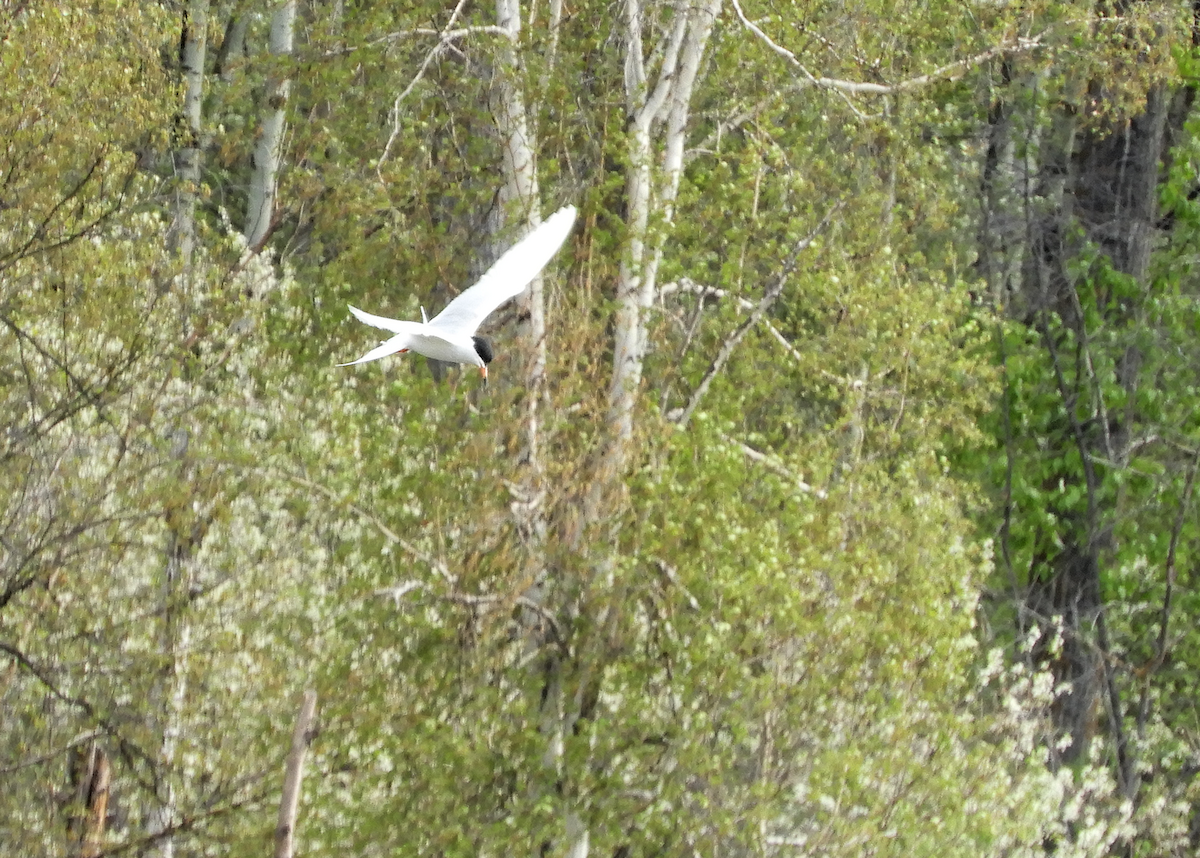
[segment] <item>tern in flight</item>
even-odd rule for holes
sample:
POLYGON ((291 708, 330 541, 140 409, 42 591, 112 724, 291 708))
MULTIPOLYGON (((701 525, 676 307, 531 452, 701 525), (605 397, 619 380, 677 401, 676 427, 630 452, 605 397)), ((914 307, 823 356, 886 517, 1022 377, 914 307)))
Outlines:
POLYGON ((566 206, 550 217, 502 255, 496 262, 475 284, 455 298, 432 320, 427 319, 422 307, 422 322, 396 320, 370 314, 350 305, 350 312, 363 323, 392 332, 393 336, 355 361, 340 365, 348 366, 370 362, 394 353, 413 352, 441 361, 471 364, 479 367, 482 377, 487 378, 487 365, 493 358, 491 343, 475 334, 482 322, 504 302, 520 294, 556 253, 572 229, 576 215, 575 206, 566 206))

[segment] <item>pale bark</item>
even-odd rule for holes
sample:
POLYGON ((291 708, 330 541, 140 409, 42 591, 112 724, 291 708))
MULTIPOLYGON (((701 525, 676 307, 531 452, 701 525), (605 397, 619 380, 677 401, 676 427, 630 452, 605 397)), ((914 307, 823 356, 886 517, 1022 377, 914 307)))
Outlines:
POLYGON ((207 47, 207 22, 209 3, 205 0, 192 0, 189 5, 182 41, 181 62, 184 84, 183 117, 187 136, 185 144, 179 151, 177 163, 179 186, 176 194, 174 234, 177 248, 182 258, 185 275, 189 273, 196 240, 195 211, 200 177, 204 70, 207 47))
MULTIPOLYGON (((190 622, 185 613, 180 596, 187 591, 191 550, 189 539, 173 529, 166 551, 161 603, 164 626, 159 639, 166 668, 150 690, 152 725, 159 737, 159 790, 143 807, 145 829, 153 845, 146 854, 168 858, 174 856, 174 839, 171 833, 175 820, 177 799, 172 771, 181 734, 186 691, 187 657, 190 644, 190 622)), ((191 276, 191 262, 195 247, 195 209, 200 177, 200 166, 204 69, 207 51, 207 22, 209 7, 207 0, 193 0, 189 3, 181 53, 181 61, 185 83, 183 113, 189 138, 179 155, 180 186, 176 201, 176 234, 186 284, 191 276)))
MULTIPOLYGON (((582 517, 567 537, 573 549, 583 551, 585 531, 603 523, 622 489, 633 436, 634 412, 640 389, 646 344, 646 316, 654 304, 659 266, 672 218, 683 162, 684 143, 694 85, 712 27, 720 8, 720 0, 704 0, 696 5, 676 4, 666 40, 652 52, 661 58, 656 78, 651 83, 646 68, 643 40, 645 8, 639 0, 626 0, 623 17, 625 46, 624 76, 627 111, 631 119, 627 142, 629 161, 626 177, 627 239, 618 274, 614 354, 607 417, 607 436, 597 471, 584 497, 582 517)), ((563 691, 562 663, 557 663, 548 678, 547 695, 559 712, 552 740, 561 744, 581 715, 583 697, 602 681, 603 665, 587 664, 576 681, 576 692, 568 698, 563 691)), ((589 849, 589 832, 581 820, 568 809, 566 823, 570 858, 585 858, 589 849)), ((601 551, 590 573, 598 588, 610 593, 614 582, 614 554, 601 551)), ((619 612, 602 606, 591 619, 598 635, 609 634, 619 612)))
MULTIPOLYGON (((265 240, 271 229, 275 207, 276 191, 285 123, 285 110, 291 83, 285 74, 273 74, 268 81, 265 92, 264 113, 261 130, 255 150, 244 234, 249 248, 258 249, 265 240)), ((293 34, 296 11, 296 0, 285 0, 277 6, 272 18, 269 46, 271 56, 280 57, 290 55, 293 47, 293 34)))
POLYGON ((628 240, 619 268, 613 369, 609 395, 608 421, 610 432, 600 479, 588 505, 591 521, 598 516, 600 483, 623 473, 633 432, 633 416, 641 382, 646 343, 645 317, 654 302, 658 269, 672 218, 683 161, 686 128, 694 85, 710 32, 720 8, 720 0, 677 6, 656 82, 651 86, 644 63, 641 0, 627 0, 625 7, 625 86, 627 106, 632 119, 629 135, 629 165, 626 182, 628 240), (661 164, 655 164, 653 132, 663 128, 661 164))
MULTIPOLYGON (((550 583, 545 580, 544 544, 547 528, 541 483, 543 470, 539 449, 541 409, 545 395, 546 349, 546 326, 543 276, 539 273, 519 299, 524 360, 524 412, 522 420, 522 475, 514 492, 513 515, 528 547, 528 580, 533 582, 523 597, 534 606, 527 610, 525 626, 529 631, 528 647, 533 650, 542 644, 543 606, 550 583)), ((521 13, 519 0, 496 0, 497 26, 506 33, 497 52, 496 123, 501 142, 505 182, 500 196, 504 211, 521 213, 530 231, 541 223, 539 186, 536 169, 536 126, 530 121, 517 50, 520 38, 521 13)), ((543 763, 557 781, 561 775, 565 730, 561 659, 552 653, 545 662, 541 706, 541 729, 544 741, 543 763)), ((567 854, 575 858, 587 858, 589 835, 577 812, 569 805, 563 809, 567 854)))
POLYGON ((314 689, 305 691, 295 725, 289 754, 287 760, 278 820, 275 836, 275 858, 292 858, 294 851, 294 837, 305 756, 312 736, 312 726, 315 715, 317 695, 314 689))
MULTIPOLYGON (((500 194, 506 212, 521 213, 530 231, 541 223, 539 186, 536 171, 536 141, 527 114, 526 101, 520 82, 521 71, 517 51, 521 27, 520 0, 496 0, 497 25, 508 34, 501 42, 497 54, 496 123, 501 142, 505 183, 500 194)), ((524 453, 522 459, 534 473, 540 471, 538 451, 539 425, 539 407, 544 394, 546 351, 545 309, 543 277, 540 273, 519 298, 526 365, 524 375, 526 389, 523 427, 524 453)))
MULTIPOLYGON (((773 51, 798 70, 805 84, 831 90, 844 95, 887 95, 919 89, 940 81, 959 79, 969 71, 1001 55, 1032 51, 1042 46, 1041 36, 1031 37, 1020 36, 975 55, 948 64, 928 73, 891 84, 855 81, 815 76, 804 67, 795 53, 780 45, 745 15, 738 0, 730 0, 740 22, 773 51)), ((847 102, 850 109, 861 117, 854 105, 847 102)))
POLYGON ((160 788, 145 811, 146 831, 153 845, 148 854, 162 858, 173 858, 175 841, 172 832, 176 823, 178 797, 175 789, 174 766, 183 729, 183 720, 187 689, 187 671, 191 637, 191 623, 186 611, 183 595, 188 591, 191 568, 192 543, 178 533, 173 533, 167 551, 167 559, 162 591, 162 601, 165 624, 160 638, 165 664, 163 675, 151 691, 151 709, 160 741, 158 755, 160 788))

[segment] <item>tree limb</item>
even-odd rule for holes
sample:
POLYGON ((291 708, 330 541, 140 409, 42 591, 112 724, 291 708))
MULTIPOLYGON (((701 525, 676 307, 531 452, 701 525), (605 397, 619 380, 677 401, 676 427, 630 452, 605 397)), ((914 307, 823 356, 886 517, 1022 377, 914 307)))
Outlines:
POLYGON ((1143 669, 1134 672, 1141 675, 1143 682, 1140 696, 1136 726, 1139 738, 1144 737, 1149 712, 1150 692, 1150 679, 1165 661, 1168 641, 1169 620, 1172 608, 1173 592, 1177 574, 1176 563, 1177 548, 1185 522, 1200 460, 1200 446, 1194 452, 1170 538, 1166 563, 1165 591, 1160 612, 1159 630, 1152 659, 1143 669))
POLYGON ((818 226, 806 236, 796 243, 780 271, 765 291, 763 296, 746 321, 732 332, 725 340, 704 377, 693 393, 687 405, 668 414, 668 419, 682 427, 686 426, 717 374, 721 371, 736 347, 749 329, 759 322, 780 295, 788 277, 794 269, 801 253, 825 230, 834 215, 843 205, 839 202, 829 210, 818 226))
POLYGON ((942 66, 928 73, 893 84, 870 83, 815 76, 807 70, 794 53, 775 42, 759 27, 746 17, 738 0, 730 0, 741 22, 772 51, 786 60, 799 71, 807 84, 849 95, 886 95, 913 90, 941 80, 954 80, 970 69, 1004 53, 1028 52, 1041 46, 1041 36, 1030 38, 1020 37, 977 54, 942 66))
POLYGON ((795 486, 803 493, 812 494, 821 499, 826 499, 827 495, 824 490, 816 488, 804 480, 774 456, 760 451, 738 440, 725 435, 721 435, 726 441, 737 446, 748 458, 762 465, 795 486))
MULTIPOLYGON (((663 285, 659 290, 659 297, 677 293, 687 293, 696 295, 702 298, 733 299, 741 310, 753 311, 756 305, 747 299, 723 289, 699 284, 687 277, 683 277, 678 280, 663 285)), ((803 356, 766 316, 760 318, 760 323, 797 362, 803 363, 803 356)))
POLYGON ((304 693, 294 729, 290 751, 287 759, 277 827, 275 833, 275 858, 292 858, 294 850, 294 836, 304 761, 307 749, 313 736, 312 724, 315 716, 317 695, 315 690, 309 688, 304 693))
POLYGON ((463 9, 467 0, 459 0, 446 26, 442 31, 423 28, 388 35, 372 44, 393 40, 410 35, 439 35, 438 43, 428 52, 411 81, 395 98, 392 110, 392 129, 376 167, 377 178, 383 183, 381 168, 389 157, 391 149, 400 132, 400 105, 422 79, 431 63, 444 52, 452 41, 475 32, 483 32, 508 36, 507 31, 500 27, 490 26, 461 28, 457 30, 452 29, 463 9))

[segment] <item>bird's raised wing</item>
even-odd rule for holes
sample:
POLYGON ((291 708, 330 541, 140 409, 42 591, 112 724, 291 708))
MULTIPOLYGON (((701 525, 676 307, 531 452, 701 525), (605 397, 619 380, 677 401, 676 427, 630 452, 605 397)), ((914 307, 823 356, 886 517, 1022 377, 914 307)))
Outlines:
POLYGON ((367 313, 351 305, 348 305, 352 314, 362 322, 369 325, 396 333, 407 332, 414 323, 408 321, 396 320, 367 313))
POLYGON ((382 320, 404 328, 397 327, 392 329, 400 331, 397 335, 387 340, 382 344, 368 352, 356 360, 338 366, 349 366, 373 361, 394 353, 410 349, 414 346, 415 337, 423 326, 418 323, 383 319, 382 320))
POLYGON ((486 317, 507 300, 520 294, 556 253, 570 232, 576 216, 575 206, 567 206, 558 211, 503 254, 479 281, 450 302, 442 312, 429 322, 430 327, 467 336, 473 334, 486 317))

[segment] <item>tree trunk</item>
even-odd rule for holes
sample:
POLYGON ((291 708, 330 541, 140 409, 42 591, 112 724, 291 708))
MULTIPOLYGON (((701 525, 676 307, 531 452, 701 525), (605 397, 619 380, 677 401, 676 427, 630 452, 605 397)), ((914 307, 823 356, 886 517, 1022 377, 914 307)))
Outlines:
POLYGON ((177 248, 183 261, 184 276, 190 276, 191 262, 196 240, 195 221, 195 208, 200 179, 200 169, 202 150, 202 112, 204 69, 206 59, 208 2, 204 0, 192 0, 188 5, 184 26, 181 54, 181 67, 185 84, 183 111, 186 138, 178 154, 177 166, 179 183, 176 194, 174 236, 177 248))
MULTIPOLYGON (((519 0, 497 0, 497 24, 509 34, 501 41, 498 53, 495 122, 501 141, 505 182, 500 197, 506 212, 519 213, 526 221, 528 232, 541 224, 540 194, 536 168, 537 142, 528 119, 517 51, 521 27, 519 0)), ((524 380, 526 386, 522 460, 534 475, 540 471, 539 450, 539 408, 544 395, 546 360, 545 306, 542 275, 538 274, 519 298, 521 310, 523 350, 526 361, 524 380)))
MULTIPOLYGON (((545 396, 546 336, 544 281, 539 273, 519 299, 524 360, 524 410, 522 426, 521 480, 512 507, 527 550, 529 587, 523 596, 538 606, 545 603, 554 583, 548 580, 544 549, 547 530, 540 453, 540 411, 545 396)), ((517 50, 521 31, 520 0, 496 0, 497 24, 507 32, 497 54, 496 123, 501 142, 505 181, 500 197, 505 211, 520 213, 530 231, 541 223, 539 184, 536 169, 537 141, 527 111, 517 50)), ((560 654, 550 651, 542 664, 545 672, 541 710, 541 730, 546 746, 542 757, 551 783, 561 780, 563 737, 560 654)), ((588 831, 570 804, 563 811, 568 855, 587 858, 588 831)), ((527 608, 524 619, 530 649, 546 647, 542 618, 527 608)))
MULTIPOLYGON (((1067 688, 1054 709, 1055 725, 1069 740, 1058 763, 1084 760, 1096 731, 1108 732, 1116 752, 1118 782, 1130 798, 1137 790, 1136 765, 1125 735, 1124 707, 1113 672, 1101 577, 1115 547, 1113 527, 1121 494, 1107 483, 1109 470, 1129 464, 1142 356, 1134 346, 1119 346, 1113 359, 1123 407, 1113 410, 1105 400, 1114 396, 1093 368, 1093 351, 1107 346, 1089 341, 1096 333, 1095 313, 1110 339, 1132 330, 1143 310, 1140 297, 1090 298, 1078 288, 1106 289, 1099 270, 1078 273, 1078 261, 1087 247, 1097 248, 1117 271, 1146 286, 1156 226, 1159 171, 1165 156, 1169 99, 1162 85, 1151 89, 1144 111, 1125 123, 1105 128, 1083 123, 1077 110, 1059 107, 1037 135, 1017 129, 1012 106, 1000 100, 992 109, 989 148, 985 159, 980 269, 1007 311, 1040 333, 1046 376, 1060 401, 1059 417, 1049 426, 1049 448, 1038 453, 1045 461, 1062 463, 1058 472, 1046 477, 1044 487, 1057 527, 1035 550, 1023 589, 1009 552, 1010 505, 1001 532, 1001 552, 1020 603, 1018 625, 1062 617, 1063 647, 1057 654, 1044 653, 1058 682, 1067 688), (1023 191, 1019 170, 1011 169, 1011 154, 1021 133, 1030 134, 1026 151, 1037 153, 1031 194, 1023 191), (1067 489, 1080 490, 1082 502, 1057 501, 1072 494, 1067 489), (1023 213, 1024 235, 1007 226, 1020 221, 1023 213)), ((1104 94, 1094 87, 1077 101, 1103 100, 1104 94)), ((1014 442, 1009 428, 1009 473, 1013 469, 1014 442)), ((1012 83, 1008 67, 1004 68, 1005 83, 1012 83)))
MULTIPOLYGON (((276 190, 285 122, 285 109, 291 83, 285 74, 277 71, 269 77, 265 90, 264 118, 253 158, 253 173, 251 178, 244 234, 248 247, 259 250, 271 231, 274 214, 276 190)), ((283 57, 291 54, 293 46, 293 33, 296 10, 296 0, 285 0, 277 6, 272 18, 269 46, 272 57, 283 57)))
POLYGON ((72 812, 68 820, 68 853, 83 858, 94 858, 102 854, 103 839, 106 830, 111 770, 108 756, 94 738, 86 744, 83 750, 72 749, 70 756, 70 785, 73 796, 72 812))
POLYGON ((185 706, 188 688, 187 677, 191 640, 191 620, 187 612, 187 595, 190 585, 191 563, 196 544, 173 527, 168 547, 162 589, 163 628, 160 637, 163 662, 162 673, 151 690, 151 709, 154 729, 159 738, 156 773, 157 789, 145 812, 145 828, 153 844, 148 853, 159 858, 174 858, 174 829, 177 822, 177 794, 175 786, 174 769, 180 741, 183 735, 185 706))
POLYGON ((305 691, 294 729, 291 746, 287 760, 275 838, 275 858, 292 858, 294 851, 294 838, 305 755, 312 737, 312 729, 316 708, 317 693, 312 689, 305 691))
POLYGON ((626 176, 627 242, 618 273, 616 330, 608 415, 609 437, 601 471, 589 507, 589 519, 596 520, 600 513, 598 493, 604 482, 620 479, 623 474, 633 433, 633 417, 640 387, 646 346, 645 315, 655 300, 658 268, 672 220, 675 199, 682 170, 686 128, 694 85, 710 32, 721 5, 719 0, 712 0, 677 8, 663 53, 662 68, 652 89, 646 77, 641 0, 627 0, 625 7, 625 96, 631 119, 628 142, 629 165, 626 176), (661 163, 655 170, 653 130, 664 125, 661 163))

